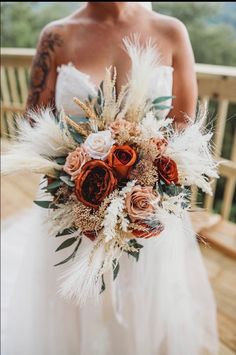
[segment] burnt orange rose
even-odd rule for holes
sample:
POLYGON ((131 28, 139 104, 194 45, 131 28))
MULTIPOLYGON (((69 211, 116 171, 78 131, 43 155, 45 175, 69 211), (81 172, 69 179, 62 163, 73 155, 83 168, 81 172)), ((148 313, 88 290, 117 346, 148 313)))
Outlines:
POLYGON ((132 148, 128 145, 114 145, 111 149, 107 159, 108 165, 113 169, 114 169, 117 174, 118 177, 122 178, 126 178, 130 169, 135 163, 137 159, 137 155, 134 149, 132 148))
POLYGON ((172 184, 170 183, 178 184, 178 172, 176 163, 171 159, 168 157, 163 156, 157 159, 156 159, 155 163, 154 163, 157 168, 158 173, 161 180, 162 180, 168 185, 172 184))
POLYGON ((147 239, 153 237, 157 237, 164 229, 163 225, 160 224, 157 228, 152 228, 146 224, 144 223, 137 223, 137 222, 135 223, 139 225, 144 228, 146 229, 144 230, 136 229, 132 230, 132 234, 137 238, 143 238, 147 239))
POLYGON ((112 172, 111 168, 104 162, 100 160, 95 159, 87 162, 83 166, 79 175, 75 181, 75 190, 77 198, 85 205, 93 208, 97 209, 105 198, 113 191, 116 185, 117 181, 112 172))

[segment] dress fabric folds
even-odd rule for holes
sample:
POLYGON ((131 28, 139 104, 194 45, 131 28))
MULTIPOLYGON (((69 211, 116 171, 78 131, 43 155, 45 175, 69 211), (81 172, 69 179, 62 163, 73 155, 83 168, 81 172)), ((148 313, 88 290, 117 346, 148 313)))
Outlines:
MULTIPOLYGON (((55 253, 59 241, 48 235, 46 220, 48 212, 35 206, 3 222, 2 227, 2 355, 169 355, 217 355, 217 340, 216 307, 214 298, 196 238, 187 211, 182 218, 169 214, 166 228, 159 237, 142 240, 143 248, 138 262, 124 254, 120 259, 120 273, 113 283, 111 274, 105 275, 106 289, 96 302, 90 300, 81 308, 69 301, 63 299, 58 293, 58 285, 63 266, 56 267, 52 266, 67 257, 68 249, 55 253)), ((84 100, 88 95, 95 95, 97 91, 89 76, 75 68, 71 63, 59 68, 56 89, 56 104, 59 109, 64 108, 65 112, 78 115, 78 107, 73 102, 74 95, 84 100)), ((171 96, 173 67, 159 66, 153 74, 153 80, 149 96, 171 96)), ((163 117, 168 116, 168 109, 160 112, 163 117)), ((84 243, 92 243, 88 238, 84 243)))

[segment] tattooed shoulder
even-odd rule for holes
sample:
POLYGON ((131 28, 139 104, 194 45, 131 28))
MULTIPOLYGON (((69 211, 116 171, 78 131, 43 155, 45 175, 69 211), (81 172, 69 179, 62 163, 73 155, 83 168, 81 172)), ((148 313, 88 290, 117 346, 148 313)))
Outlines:
MULTIPOLYGON (((27 102, 27 107, 34 107, 39 104, 40 96, 47 87, 49 75, 53 65, 53 58, 57 47, 63 47, 63 41, 61 35, 57 33, 53 32, 46 31, 42 36, 38 46, 36 54, 33 61, 29 86, 29 94, 27 102)), ((52 89, 49 89, 48 102, 53 101, 54 97, 54 93, 52 89)))

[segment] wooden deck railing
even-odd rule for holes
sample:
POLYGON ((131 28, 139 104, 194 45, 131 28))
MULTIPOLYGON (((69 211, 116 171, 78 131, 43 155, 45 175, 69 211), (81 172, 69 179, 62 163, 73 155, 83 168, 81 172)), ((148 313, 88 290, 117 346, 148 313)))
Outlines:
MULTIPOLYGON (((7 138, 15 135, 16 127, 14 115, 23 112, 24 110, 28 89, 29 72, 35 50, 30 49, 1 48, 1 136, 7 138)), ((201 64, 196 64, 200 101, 205 104, 209 104, 210 100, 216 100, 218 109, 213 113, 216 120, 214 143, 216 157, 220 159, 221 157, 223 141, 225 136, 225 128, 230 104, 236 104, 236 68, 201 64)), ((236 135, 234 131, 234 140, 232 146, 230 159, 225 159, 220 168, 220 175, 227 180, 224 189, 222 208, 220 214, 226 221, 229 217, 235 192, 236 172, 236 135)), ((213 182, 213 188, 214 192, 213 196, 205 196, 204 205, 207 211, 211 212, 213 208, 216 186, 216 182, 213 182)), ((196 200, 196 190, 192 197, 196 200)), ((236 117, 233 118, 236 122, 236 117)))

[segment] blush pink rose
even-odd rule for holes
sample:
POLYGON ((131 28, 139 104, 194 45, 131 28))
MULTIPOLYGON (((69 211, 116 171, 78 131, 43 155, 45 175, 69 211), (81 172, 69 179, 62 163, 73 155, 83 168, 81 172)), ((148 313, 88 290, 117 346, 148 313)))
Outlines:
POLYGON ((154 204, 157 200, 157 196, 154 195, 152 187, 143 187, 139 185, 136 186, 135 185, 131 191, 132 192, 127 193, 125 201, 125 204, 127 212, 132 222, 149 219, 148 218, 154 213, 154 204))
POLYGON ((84 164, 90 160, 91 160, 88 154, 84 148, 82 147, 77 147, 76 150, 68 154, 64 167, 63 166, 64 171, 70 175, 71 175, 71 180, 75 180, 78 176, 79 175, 84 164))

